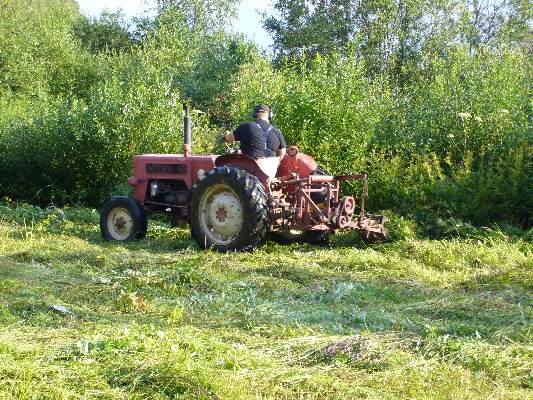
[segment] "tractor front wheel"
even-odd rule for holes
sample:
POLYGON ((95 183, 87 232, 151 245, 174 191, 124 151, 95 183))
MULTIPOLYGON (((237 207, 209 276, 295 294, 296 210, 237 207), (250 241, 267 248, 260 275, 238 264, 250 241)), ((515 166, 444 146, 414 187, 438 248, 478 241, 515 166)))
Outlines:
POLYGON ((105 240, 126 241, 141 239, 145 237, 147 229, 147 217, 146 212, 133 198, 122 196, 118 196, 112 198, 104 204, 100 214, 100 225, 102 236, 105 240))
POLYGON ((267 196, 261 183, 252 175, 240 168, 224 166, 216 168, 208 172, 206 176, 195 185, 192 195, 189 221, 191 229, 191 234, 201 248, 213 248, 218 251, 225 252, 235 250, 249 250, 260 244, 264 239, 266 233, 268 220, 267 196))

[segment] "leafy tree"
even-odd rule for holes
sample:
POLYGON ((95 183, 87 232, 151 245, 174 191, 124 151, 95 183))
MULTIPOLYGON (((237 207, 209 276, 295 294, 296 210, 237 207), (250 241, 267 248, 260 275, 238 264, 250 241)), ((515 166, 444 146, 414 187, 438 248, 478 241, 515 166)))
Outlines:
POLYGON ((101 15, 97 18, 91 19, 82 16, 78 19, 73 28, 74 36, 80 39, 85 48, 94 53, 111 53, 125 51, 130 51, 132 44, 132 36, 129 31, 129 25, 121 12, 115 12, 103 11, 101 15))
POLYGON ((531 33, 531 26, 527 23, 531 21, 532 13, 532 6, 531 2, 520 0, 470 0, 460 3, 459 19, 460 29, 460 40, 468 44, 471 51, 483 46, 497 46, 503 42, 519 44, 531 33))
POLYGON ((85 94, 95 78, 94 62, 88 58, 88 54, 81 50, 78 43, 70 34, 73 22, 80 16, 75 1, 51 0, 0 0, 0 96, 7 92, 37 96, 42 96, 48 93, 55 95, 72 93, 85 94))
POLYGON ((236 14, 236 6, 241 0, 159 0, 157 1, 160 12, 163 12, 172 9, 179 15, 183 17, 186 24, 194 31, 212 31, 221 30, 228 25, 231 20, 236 14))
POLYGON ((353 0, 313 0, 309 1, 293 0, 279 0, 274 3, 274 8, 280 17, 264 15, 264 27, 273 36, 275 49, 279 56, 298 56, 304 54, 312 56, 316 54, 327 54, 347 45, 353 35, 355 28, 355 16, 356 8, 353 0))
POLYGON ((533 54, 533 28, 532 24, 533 16, 533 3, 528 0, 510 0, 508 10, 506 24, 502 26, 501 33, 512 46, 516 46, 524 50, 529 54, 533 54))
POLYGON ((422 54, 427 52, 441 57, 451 45, 466 43, 472 51, 484 46, 497 47, 504 43, 526 47, 531 41, 531 28, 528 23, 531 19, 531 3, 526 0, 339 0, 278 0, 274 2, 275 15, 264 15, 263 26, 272 35, 278 60, 291 56, 326 54, 338 51, 345 52, 356 52, 359 58, 365 60, 368 72, 372 76, 385 72, 403 84, 408 76, 423 60, 422 54))
POLYGON ((257 52, 256 46, 245 40, 242 36, 221 31, 212 31, 208 29, 199 29, 199 26, 192 26, 188 23, 186 10, 181 8, 170 7, 161 10, 156 18, 144 32, 143 51, 150 56, 151 64, 168 74, 168 93, 174 92, 191 102, 193 106, 208 112, 215 122, 226 121, 230 119, 228 110, 226 93, 233 76, 238 72, 240 66, 250 61, 257 52))

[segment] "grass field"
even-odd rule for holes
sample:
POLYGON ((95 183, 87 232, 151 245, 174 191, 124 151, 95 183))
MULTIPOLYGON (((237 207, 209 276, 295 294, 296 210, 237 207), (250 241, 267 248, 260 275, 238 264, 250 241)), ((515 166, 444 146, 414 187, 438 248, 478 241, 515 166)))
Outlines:
POLYGON ((109 244, 100 239, 97 211, 79 208, 46 210, 13 204, 0 206, 0 399, 394 399, 533 399, 531 326, 533 269, 531 236, 489 228, 460 239, 435 240, 411 238, 367 247, 350 235, 338 236, 329 249, 302 245, 283 246, 270 243, 253 253, 221 254, 199 251, 185 230, 172 229, 161 222, 151 221, 147 240, 128 244, 109 244), (65 305, 72 314, 50 310, 52 305, 65 305))

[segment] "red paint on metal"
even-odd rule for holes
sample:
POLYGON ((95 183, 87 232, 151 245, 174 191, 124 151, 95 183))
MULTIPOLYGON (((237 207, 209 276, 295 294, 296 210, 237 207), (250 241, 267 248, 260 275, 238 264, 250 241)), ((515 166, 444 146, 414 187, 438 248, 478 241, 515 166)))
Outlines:
POLYGON ((191 145, 186 143, 184 143, 182 147, 183 147, 184 157, 189 157, 190 155, 191 149, 191 145))
POLYGON ((310 175, 309 178, 310 183, 322 183, 333 182, 335 181, 335 177, 331 176, 321 175, 310 175))
POLYGON ((354 198, 350 196, 345 196, 344 199, 343 204, 344 202, 344 210, 343 210, 347 215, 351 215, 354 213, 356 205, 355 199, 354 198))
POLYGON ((277 172, 276 176, 284 176, 289 175, 292 173, 296 173, 301 178, 306 178, 310 176, 312 172, 317 169, 318 165, 312 157, 302 153, 298 152, 294 156, 287 153, 281 161, 277 172))
POLYGON ((338 222, 339 228, 344 229, 349 227, 351 221, 350 220, 348 217, 344 216, 340 216, 338 220, 338 222))
POLYGON ((335 179, 339 181, 356 180, 363 180, 367 178, 367 175, 365 174, 355 174, 351 175, 339 175, 335 176, 335 179))
POLYGON ((134 186, 134 198, 143 206, 145 199, 149 181, 153 179, 164 180, 178 180, 183 181, 188 189, 192 189, 193 184, 198 180, 198 172, 201 170, 208 171, 215 166, 216 155, 190 155, 186 157, 184 155, 168 154, 147 154, 143 155, 136 155, 133 159, 135 177, 131 181, 134 186), (147 172, 146 167, 147 164, 185 164, 186 168, 183 174, 173 173, 152 174, 147 172))
POLYGON ((264 186, 266 189, 267 185, 268 176, 262 171, 258 165, 255 160, 243 154, 225 154, 227 155, 220 156, 216 159, 215 164, 217 167, 226 166, 233 166, 241 168, 245 170, 251 174, 256 176, 264 186))
POLYGON ((297 155, 299 152, 299 150, 297 146, 291 145, 293 146, 289 146, 289 148, 287 150, 287 154, 288 154, 293 157, 297 155))

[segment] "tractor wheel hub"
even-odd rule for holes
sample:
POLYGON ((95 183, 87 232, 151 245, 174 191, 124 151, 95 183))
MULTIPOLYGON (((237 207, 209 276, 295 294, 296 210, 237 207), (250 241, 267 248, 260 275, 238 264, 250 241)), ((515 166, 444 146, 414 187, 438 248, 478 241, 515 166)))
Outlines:
POLYGON ((130 234, 133 227, 133 219, 130 213, 125 208, 119 207, 112 210, 109 214, 107 221, 107 227, 109 232, 113 239, 118 240, 124 240, 128 238, 130 234))
POLYGON ((235 192, 230 188, 221 184, 208 189, 201 198, 200 205, 200 222, 205 227, 204 231, 212 242, 220 244, 226 244, 232 241, 239 233, 242 227, 243 221, 243 211, 241 203, 235 192))
POLYGON ((225 208, 221 206, 222 207, 219 207, 216 213, 216 217, 219 222, 224 222, 226 219, 228 214, 226 209, 225 208))

